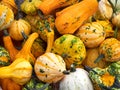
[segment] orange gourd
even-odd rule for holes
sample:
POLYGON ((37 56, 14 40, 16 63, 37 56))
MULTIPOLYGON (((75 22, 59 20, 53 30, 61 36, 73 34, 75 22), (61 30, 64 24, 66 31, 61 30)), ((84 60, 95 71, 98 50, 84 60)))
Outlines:
POLYGON ((11 62, 14 61, 15 57, 15 55, 19 52, 14 46, 12 42, 12 40, 8 32, 6 31, 8 30, 4 30, 4 34, 3 39, 4 47, 6 48, 10 55, 10 58, 11 62))
POLYGON ((39 34, 38 36, 38 33, 35 32, 31 34, 26 41, 22 48, 17 54, 15 57, 16 59, 19 58, 24 58, 29 61, 30 61, 31 64, 34 64, 35 60, 36 60, 32 53, 31 52, 31 48, 33 43, 36 38, 38 38, 39 34))
POLYGON ((13 81, 13 80, 5 78, 6 79, 0 79, 1 86, 2 90, 21 90, 21 87, 23 86, 21 86, 13 81))
POLYGON ((73 34, 86 20, 96 12, 98 8, 98 4, 97 0, 84 0, 76 4, 70 6, 66 8, 61 11, 56 13, 55 25, 57 29, 60 34, 69 34, 67 33, 73 34))
POLYGON ((42 2, 41 3, 38 7, 42 12, 46 15, 50 14, 51 12, 58 8, 63 7, 70 5, 71 5, 78 2, 78 0, 45 0, 42 2))

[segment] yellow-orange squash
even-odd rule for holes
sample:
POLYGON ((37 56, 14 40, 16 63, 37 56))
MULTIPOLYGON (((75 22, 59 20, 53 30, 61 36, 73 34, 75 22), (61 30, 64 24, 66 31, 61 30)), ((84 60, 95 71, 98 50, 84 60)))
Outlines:
POLYGON ((55 25, 57 29, 60 34, 69 34, 67 33, 73 34, 86 20, 96 12, 98 8, 98 4, 97 0, 84 0, 76 4, 72 5, 68 7, 67 7, 61 11, 56 13, 55 25))
POLYGON ((120 59, 120 41, 119 41, 115 38, 107 38, 109 39, 105 39, 101 44, 99 48, 99 53, 104 55, 104 57, 105 61, 114 62, 115 61, 119 61, 120 59))
POLYGON ((23 30, 25 34, 28 35, 29 35, 31 31, 31 27, 29 23, 26 21, 22 19, 18 19, 20 20, 15 20, 13 21, 8 29, 9 33, 12 38, 12 39, 16 40, 20 41, 18 40, 23 40, 23 37, 21 33, 23 30))
POLYGON ((36 74, 39 79, 44 82, 51 83, 55 83, 62 79, 64 77, 64 73, 63 73, 66 69, 65 63, 62 57, 56 54, 48 52, 49 53, 46 53, 38 57, 35 63, 34 68, 36 74))
POLYGON ((61 55, 64 59, 66 63, 68 69, 69 67, 70 69, 71 64, 76 64, 74 65, 78 66, 82 63, 86 56, 86 49, 83 43, 80 39, 80 38, 77 37, 73 35, 69 34, 64 34, 66 35, 63 35, 55 40, 54 44, 53 45, 51 52, 61 55))
POLYGON ((11 79, 20 85, 23 85, 30 80, 32 73, 32 64, 31 66, 30 62, 23 58, 17 58, 13 63, 8 66, 4 67, 1 67, 0 70, 1 74, 0 75, 0 79, 8 78, 11 79))
POLYGON ((4 29, 7 29, 10 25, 14 19, 14 15, 13 11, 9 8, 7 6, 3 5, 0 4, 0 31, 4 29))
POLYGON ((96 22, 92 22, 90 23, 86 23, 79 28, 79 30, 76 30, 78 31, 74 34, 77 36, 84 42, 85 46, 89 48, 93 48, 97 47, 102 43, 105 38, 106 34, 103 27, 100 23, 96 22))
POLYGON ((86 66, 88 66, 92 68, 96 67, 105 68, 107 65, 105 61, 101 60, 100 62, 96 63, 93 62, 97 59, 97 58, 99 55, 99 51, 98 46, 97 48, 87 49, 86 53, 86 57, 83 62, 82 64, 86 66))
POLYGON ((45 0, 37 7, 46 15, 48 15, 49 14, 56 9, 59 8, 71 5, 78 2, 78 0, 45 0))

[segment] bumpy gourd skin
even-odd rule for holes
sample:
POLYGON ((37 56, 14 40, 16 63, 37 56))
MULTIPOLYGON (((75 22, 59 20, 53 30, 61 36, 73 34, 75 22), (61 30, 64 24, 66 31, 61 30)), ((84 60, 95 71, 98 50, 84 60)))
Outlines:
POLYGON ((120 75, 119 77, 120 73, 119 70, 120 72, 120 62, 116 62, 111 64, 107 67, 108 68, 103 69, 96 67, 98 68, 93 68, 89 73, 89 75, 91 79, 94 83, 97 83, 102 90, 119 90, 120 86, 120 75))
POLYGON ((8 52, 4 47, 0 46, 0 66, 6 66, 10 64, 10 56, 8 52))
POLYGON ((120 43, 117 39, 113 38, 107 38, 109 39, 105 39, 101 44, 99 48, 99 53, 104 55, 105 59, 104 57, 105 61, 107 61, 111 62, 118 61, 120 60, 120 43))
POLYGON ((56 39, 53 45, 51 52, 53 52, 62 56, 64 59, 67 65, 67 68, 70 68, 70 65, 74 63, 76 66, 81 64, 84 59, 86 56, 86 49, 82 41, 77 37, 73 35, 67 34, 64 35, 56 39))

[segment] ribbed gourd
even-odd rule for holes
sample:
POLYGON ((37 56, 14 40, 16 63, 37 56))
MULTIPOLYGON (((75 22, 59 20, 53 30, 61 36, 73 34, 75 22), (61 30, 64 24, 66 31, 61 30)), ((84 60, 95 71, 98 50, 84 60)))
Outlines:
POLYGON ((0 66, 6 66, 10 64, 10 57, 9 53, 4 47, 0 46, 0 66))
POLYGON ((66 66, 64 61, 62 57, 59 55, 52 53, 48 52, 38 57, 34 65, 34 70, 36 74, 36 75, 39 79, 40 80, 47 83, 55 83, 61 80, 64 76, 64 71, 66 71, 66 66))
POLYGON ((102 43, 106 36, 106 34, 103 27, 100 23, 96 22, 92 22, 90 23, 86 23, 81 26, 77 31, 75 34, 75 35, 81 39, 84 43, 87 48, 93 48, 97 47, 102 43))
POLYGON ((1 4, 0 5, 0 31, 4 29, 7 29, 10 25, 14 19, 14 14, 12 10, 6 6, 1 4))
POLYGON ((72 64, 76 64, 74 65, 78 66, 82 63, 86 56, 86 50, 85 46, 81 40, 79 40, 81 39, 73 35, 69 34, 64 34, 66 35, 63 35, 55 40, 55 41, 52 48, 51 52, 58 54, 63 57, 66 63, 68 69, 69 68, 70 68, 71 63, 72 64))

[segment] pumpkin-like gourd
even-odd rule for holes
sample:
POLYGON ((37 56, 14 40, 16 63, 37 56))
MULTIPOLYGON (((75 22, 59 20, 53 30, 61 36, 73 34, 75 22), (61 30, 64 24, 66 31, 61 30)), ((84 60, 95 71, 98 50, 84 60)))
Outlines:
POLYGON ((97 58, 99 55, 99 51, 98 46, 97 48, 87 49, 86 57, 83 62, 82 65, 91 67, 92 68, 96 67, 105 68, 107 66, 107 62, 106 62, 102 60, 100 62, 96 63, 93 62, 97 59, 97 58))
POLYGON ((18 9, 16 4, 14 0, 1 0, 1 4, 5 5, 10 8, 13 12, 15 15, 17 13, 17 9, 18 9))
POLYGON ((99 5, 99 7, 97 11, 98 12, 94 12, 96 13, 92 16, 97 20, 98 19, 99 20, 103 20, 107 19, 110 20, 112 16, 113 12, 112 6, 111 5, 108 0, 100 0, 99 3, 98 7, 99 5))
POLYGON ((5 66, 10 64, 10 57, 9 53, 4 47, 0 46, 0 66, 5 66))
POLYGON ((113 29, 113 24, 108 20, 97 20, 97 22, 99 22, 103 27, 106 34, 106 38, 109 37, 113 37, 114 36, 114 32, 115 32, 113 29))
POLYGON ((83 69, 79 68, 75 68, 77 69, 74 71, 70 71, 70 74, 67 75, 60 81, 59 90, 94 90, 93 87, 93 85, 88 75, 88 72, 83 69))
POLYGON ((104 60, 107 61, 111 62, 118 61, 120 60, 120 54, 119 56, 120 52, 120 41, 116 40, 118 39, 112 38, 107 38, 109 39, 105 39, 101 44, 99 48, 99 53, 104 56, 104 60))
POLYGON ((8 29, 9 33, 12 38, 13 39, 19 41, 19 40, 23 40, 23 37, 21 33, 23 30, 25 34, 28 35, 29 35, 31 31, 31 27, 29 23, 26 21, 22 19, 18 19, 20 20, 15 20, 13 21, 8 29))
POLYGON ((120 71, 119 73, 120 69, 119 66, 120 68, 120 62, 119 61, 111 64, 107 67, 103 69, 97 67, 90 70, 89 72, 89 76, 93 82, 97 84, 102 90, 119 90, 120 86, 120 75, 119 77, 120 71))
POLYGON ((61 11, 56 13, 55 25, 57 29, 60 34, 69 34, 67 33, 72 34, 86 21, 86 20, 96 12, 98 8, 98 4, 97 0, 84 0, 76 4, 72 5, 68 7, 67 7, 61 11), (84 7, 84 11, 83 9, 84 7))
POLYGON ((13 63, 8 66, 4 67, 1 67, 0 70, 1 73, 0 76, 1 79, 8 78, 12 79, 14 81, 20 85, 23 85, 30 80, 32 73, 32 64, 31 66, 30 62, 23 58, 17 58, 13 63))
POLYGON ((66 63, 68 69, 69 67, 70 69, 70 65, 74 63, 76 66, 79 66, 85 58, 86 56, 86 49, 83 43, 80 39, 80 38, 77 37, 73 35, 69 34, 64 34, 66 35, 63 35, 55 40, 54 44, 53 45, 51 52, 61 55, 64 59, 66 63))
POLYGON ((41 4, 42 0, 24 0, 24 1, 21 5, 21 10, 27 14, 32 15, 36 14, 37 12, 37 6, 39 6, 41 4))
POLYGON ((0 31, 4 29, 7 29, 10 25, 14 19, 14 15, 13 11, 9 8, 7 6, 3 5, 0 4, 0 31))
POLYGON ((90 23, 86 23, 79 28, 79 30, 76 30, 78 31, 74 34, 77 36, 84 42, 85 46, 89 48, 93 48, 98 47, 105 38, 106 35, 103 27, 100 23, 96 22, 92 22, 90 23))
POLYGON ((64 77, 64 73, 63 73, 66 69, 65 63, 62 57, 56 54, 48 52, 49 53, 46 53, 38 57, 35 63, 34 68, 36 74, 39 79, 44 82, 51 83, 55 83, 62 79, 64 77))

